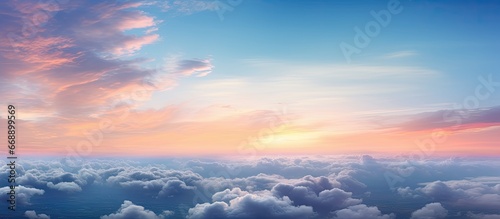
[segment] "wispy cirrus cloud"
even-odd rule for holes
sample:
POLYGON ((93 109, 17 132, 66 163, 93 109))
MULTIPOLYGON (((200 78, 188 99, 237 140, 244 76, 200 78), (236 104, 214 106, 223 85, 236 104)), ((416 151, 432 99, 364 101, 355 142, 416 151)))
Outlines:
POLYGON ((217 10, 220 6, 218 1, 210 0, 169 0, 165 1, 162 1, 157 3, 166 11, 174 11, 180 14, 188 15, 191 14, 204 11, 212 11, 217 10))
MULTIPOLYGON (((72 1, 50 4, 21 1, 5 1, 0 3, 0 20, 5 31, 0 36, 0 61, 2 69, 0 82, 8 102, 15 103, 17 108, 22 108, 24 120, 20 120, 25 128, 26 140, 31 146, 50 145, 43 142, 56 138, 65 144, 72 141, 104 118, 110 121, 122 121, 124 111, 128 111, 132 114, 155 118, 156 125, 151 125, 151 120, 137 121, 131 120, 116 127, 118 131, 130 132, 138 129, 131 126, 154 127, 163 125, 157 121, 165 121, 174 107, 165 107, 166 110, 143 111, 137 108, 142 103, 150 99, 154 92, 173 88, 180 78, 192 76, 204 77, 213 71, 212 59, 187 59, 177 57, 169 63, 162 63, 154 69, 145 65, 154 59, 141 56, 140 52, 145 46, 160 42, 161 38, 157 30, 162 21, 146 12, 146 8, 156 6, 145 1, 114 1, 106 2, 84 1, 72 1), (37 16, 42 13, 48 16, 37 16), (50 124, 50 128, 42 128, 50 124)), ((46 151, 63 150, 60 145, 46 151)))
MULTIPOLYGON (((127 86, 139 86, 142 78, 153 73, 147 70, 134 66, 139 61, 126 61, 116 57, 111 59, 105 58, 106 54, 113 55, 121 55, 127 52, 133 52, 145 45, 153 42, 158 38, 157 34, 138 36, 126 34, 124 30, 148 27, 155 25, 153 17, 146 15, 136 8, 141 4, 111 2, 105 3, 96 3, 81 1, 65 5, 57 5, 57 12, 45 25, 34 28, 37 32, 28 35, 22 31, 23 24, 32 14, 26 14, 22 1, 10 4, 3 2, 2 9, 17 11, 19 13, 4 14, 8 33, 19 37, 3 41, 2 46, 1 61, 7 62, 7 70, 1 73, 12 76, 8 82, 16 84, 20 81, 26 81, 40 88, 34 92, 43 100, 50 103, 56 103, 74 98, 80 99, 80 106, 90 106, 101 101, 108 101, 110 93, 123 91, 127 86), (84 88, 86 92, 79 92, 79 88, 84 88), (100 95, 88 91, 98 91, 100 95), (15 64, 16 68, 8 68, 15 64), (101 90, 107 87, 107 91, 101 90), (76 93, 80 93, 75 97, 76 93)), ((56 110, 65 108, 56 104, 50 104, 56 106, 50 110, 56 110)))
POLYGON ((404 131, 417 131, 439 129, 450 131, 456 131, 494 127, 500 126, 500 117, 498 116, 500 112, 500 106, 494 106, 494 107, 469 110, 442 110, 431 112, 426 112, 408 116, 406 116, 408 121, 397 124, 395 126, 404 131))
MULTIPOLYGON (((120 94, 126 94, 138 89, 153 91, 157 89, 153 84, 162 84, 162 81, 150 81, 155 75, 166 74, 175 74, 204 76, 211 72, 212 66, 209 60, 197 59, 177 60, 175 72, 163 72, 159 69, 150 69, 140 66, 149 59, 139 58, 129 59, 129 55, 134 54, 145 46, 157 42, 160 38, 159 34, 151 30, 158 27, 161 21, 141 9, 150 5, 142 1, 114 2, 99 2, 75 1, 65 4, 56 4, 51 9, 54 13, 44 21, 44 25, 36 26, 35 31, 28 34, 23 30, 23 25, 32 15, 33 10, 28 10, 25 2, 3 2, 0 8, 4 11, 15 11, 2 13, 6 34, 2 36, 0 60, 6 67, 2 74, 4 83, 17 84, 26 82, 38 90, 24 90, 24 96, 36 95, 49 106, 46 110, 67 115, 85 113, 91 114, 109 107, 109 103, 114 103, 120 94), (143 30, 142 34, 129 34, 128 30, 143 30), (17 36, 13 38, 8 36, 17 36)), ((36 6, 47 10, 45 5, 36 4, 36 6)))
POLYGON ((382 57, 385 59, 393 59, 409 57, 413 56, 418 55, 418 53, 414 51, 397 51, 399 52, 395 52, 387 54, 382 57))

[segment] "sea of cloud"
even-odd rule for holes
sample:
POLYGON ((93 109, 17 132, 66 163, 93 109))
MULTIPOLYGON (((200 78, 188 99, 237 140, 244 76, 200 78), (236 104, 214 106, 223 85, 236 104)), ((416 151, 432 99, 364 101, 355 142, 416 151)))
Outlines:
MULTIPOLYGON (((70 214, 72 218, 89 217, 107 219, 142 218, 146 219, 161 218, 221 219, 240 218, 326 219, 347 218, 373 219, 406 218, 416 219, 431 218, 500 218, 500 160, 483 158, 479 159, 451 158, 416 160, 409 160, 402 157, 375 157, 365 155, 361 156, 321 156, 263 157, 256 159, 235 158, 187 159, 172 158, 158 159, 89 159, 69 166, 65 159, 20 159, 17 168, 17 213, 26 218, 64 218, 70 214), (71 197, 79 203, 73 207, 57 208, 57 198, 71 197), (90 204, 87 200, 92 200, 94 214, 82 213, 83 206, 90 204)), ((0 178, 8 179, 8 171, 5 161, 1 161, 0 178)), ((8 186, 0 184, 0 198, 7 199, 8 186)))

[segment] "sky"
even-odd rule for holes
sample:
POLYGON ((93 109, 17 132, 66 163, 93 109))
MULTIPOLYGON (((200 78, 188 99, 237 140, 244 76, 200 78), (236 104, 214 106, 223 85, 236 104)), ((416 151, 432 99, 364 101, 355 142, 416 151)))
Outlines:
MULTIPOLYGON (((71 218, 130 219, 432 219, 500 219, 500 164, 498 160, 500 136, 500 72, 498 66, 500 6, 499 1, 445 0, 307 0, 111 0, 10 0, 0 2, 0 111, 0 127, 7 127, 10 108, 15 107, 16 158, 10 158, 5 147, 0 151, 0 199, 7 200, 0 208, 8 208, 16 200, 16 210, 0 210, 0 218, 57 219, 71 218)), ((0 128, 0 142, 7 142, 8 129, 0 128)))
MULTIPOLYGON (((499 156, 500 72, 496 61, 500 34, 498 26, 500 5, 495 1, 428 1, 424 0, 352 1, 191 0, 143 1, 35 1, 20 0, 0 2, 0 24, 2 28, 0 51, 2 105, 12 104, 18 109, 18 154, 29 156, 36 155, 81 157, 96 156, 221 156, 328 154, 371 154, 424 156, 499 156)), ((6 123, 7 111, 2 109, 2 123, 6 123)))

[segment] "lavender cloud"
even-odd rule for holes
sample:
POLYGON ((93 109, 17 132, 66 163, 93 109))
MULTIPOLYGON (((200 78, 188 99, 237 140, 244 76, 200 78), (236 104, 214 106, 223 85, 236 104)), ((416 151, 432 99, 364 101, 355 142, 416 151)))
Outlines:
POLYGON ((131 202, 132 201, 125 200, 123 204, 121 206, 117 211, 117 212, 107 215, 102 216, 99 218, 104 219, 133 219, 131 218, 138 219, 163 219, 167 217, 168 216, 172 215, 172 211, 165 211, 158 215, 156 214, 152 211, 146 209, 142 206, 136 205, 131 202))
POLYGON ((365 205, 361 204, 363 205, 359 205, 351 206, 345 209, 339 210, 335 212, 335 219, 387 219, 391 219, 395 218, 395 214, 382 214, 378 208, 376 207, 369 207, 365 205))
POLYGON ((439 203, 430 203, 419 209, 417 210, 412 213, 411 219, 431 219, 446 218, 448 215, 448 211, 439 203))

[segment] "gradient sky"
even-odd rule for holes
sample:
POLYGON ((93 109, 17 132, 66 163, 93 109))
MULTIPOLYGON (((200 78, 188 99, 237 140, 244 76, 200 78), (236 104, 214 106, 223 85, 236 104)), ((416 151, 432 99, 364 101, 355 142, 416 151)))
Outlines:
MULTIPOLYGON (((499 155, 500 129, 500 70, 498 66, 500 5, 497 1, 349 1, 278 1, 272 0, 212 1, 195 0, 145 1, 23 1, 1 1, 0 81, 3 107, 13 103, 18 109, 18 153, 28 155, 67 155, 92 156, 105 155, 150 156, 313 154, 371 153, 376 154, 417 154, 422 156, 459 155, 499 155), (357 27, 366 33, 365 26, 377 21, 370 12, 381 13, 392 8, 398 9, 362 49, 348 57, 342 52, 342 45, 356 46, 357 27)), ((1 114, 5 125, 6 109, 1 114)))

